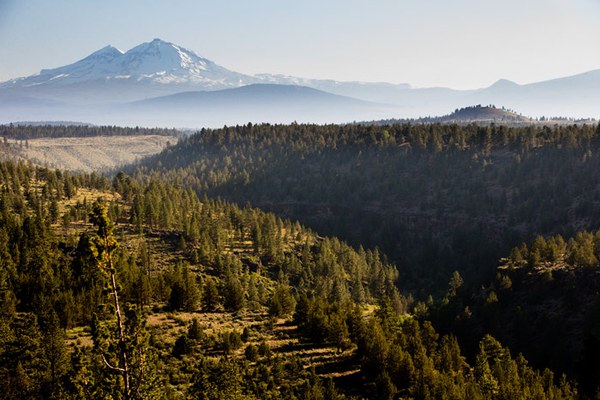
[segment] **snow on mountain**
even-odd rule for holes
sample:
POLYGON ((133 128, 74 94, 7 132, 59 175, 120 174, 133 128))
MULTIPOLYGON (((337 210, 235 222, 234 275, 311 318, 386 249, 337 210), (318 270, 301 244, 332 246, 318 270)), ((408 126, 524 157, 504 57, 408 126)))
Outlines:
MULTIPOLYGON (((257 84, 301 86, 377 104, 388 118, 401 117, 406 118, 445 114, 449 110, 480 104, 493 104, 518 110, 528 116, 550 116, 597 117, 600 109, 600 70, 554 80, 522 85, 506 80, 500 80, 490 87, 477 90, 455 90, 447 88, 412 88, 406 84, 359 82, 343 82, 334 80, 312 79, 270 74, 252 76, 229 70, 183 47, 157 38, 124 52, 112 46, 107 46, 72 64, 52 69, 43 69, 37 74, 0 83, 0 121, 20 119, 50 118, 75 119, 95 121, 101 118, 115 118, 128 103, 185 92, 198 91, 219 91, 257 84)), ((292 97, 316 103, 316 97, 301 96, 290 90, 282 101, 291 102, 292 97)), ((267 90, 272 96, 276 88, 265 86, 248 90, 254 98, 260 95, 259 90, 267 90)), ((232 117, 231 105, 223 109, 223 122, 232 117)), ((347 120, 360 119, 353 109, 343 116, 347 120)), ((226 96, 243 96, 246 91, 233 91, 226 96)), ((166 100, 173 101, 179 98, 173 97, 166 100)))
POLYGON ((33 76, 11 80, 0 85, 0 89, 25 89, 35 95, 53 99, 89 102, 93 100, 109 100, 116 97, 128 101, 172 94, 183 91, 216 90, 239 87, 251 84, 274 84, 304 86, 344 96, 359 97, 363 100, 386 103, 391 102, 397 92, 411 88, 406 84, 351 82, 343 82, 332 80, 312 79, 281 75, 265 74, 251 76, 229 70, 189 50, 175 44, 158 39, 141 44, 123 53, 110 45, 72 64, 52 69, 45 69, 33 76))
POLYGON ((177 83, 185 83, 202 86, 206 89, 220 89, 252 83, 257 79, 224 68, 207 59, 201 57, 192 51, 188 50, 169 42, 165 42, 159 39, 155 39, 151 42, 139 45, 130 50, 117 60, 117 64, 121 76, 130 76, 134 79, 140 80, 149 80, 153 82, 162 84, 177 83))
POLYGON ((120 51, 112 46, 106 46, 83 59, 73 64, 53 69, 43 69, 37 74, 32 76, 11 80, 0 85, 0 87, 9 88, 20 87, 24 88, 42 85, 62 85, 69 84, 91 80, 95 80, 112 73, 112 65, 113 61, 124 54, 120 51))
POLYGON ((259 74, 254 76, 262 81, 260 83, 272 84, 304 86, 339 95, 359 98, 367 101, 383 103, 393 103, 399 93, 405 92, 410 88, 410 84, 395 84, 383 82, 369 82, 351 81, 349 82, 326 79, 314 79, 297 77, 278 74, 259 74))
POLYGON ((130 83, 155 84, 167 84, 189 85, 191 89, 220 89, 239 86, 256 82, 255 78, 234 72, 220 66, 207 59, 201 57, 192 51, 168 42, 157 39, 141 44, 124 53, 112 46, 108 46, 95 52, 81 60, 69 65, 53 69, 42 70, 39 74, 6 82, 0 86, 5 88, 52 87, 66 86, 76 84, 103 81, 118 81, 130 83))

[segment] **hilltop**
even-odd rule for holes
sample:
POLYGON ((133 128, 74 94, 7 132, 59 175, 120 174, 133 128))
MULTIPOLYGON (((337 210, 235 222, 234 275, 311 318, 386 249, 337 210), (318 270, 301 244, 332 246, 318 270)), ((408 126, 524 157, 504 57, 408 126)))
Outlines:
POLYGON ((522 116, 513 111, 502 108, 497 108, 494 106, 484 106, 479 105, 475 106, 457 109, 451 114, 433 119, 431 122, 454 123, 471 123, 469 122, 478 123, 519 123, 523 122, 532 123, 533 119, 522 116))
POLYGON ((379 121, 369 121, 364 124, 430 124, 434 123, 443 124, 455 124, 460 125, 475 124, 484 126, 493 124, 497 125, 514 126, 541 125, 591 124, 596 124, 597 120, 589 118, 584 118, 578 119, 562 117, 549 117, 531 118, 504 107, 497 107, 493 105, 481 106, 483 105, 476 105, 456 109, 451 113, 446 115, 431 117, 425 117, 413 119, 387 119, 379 121))

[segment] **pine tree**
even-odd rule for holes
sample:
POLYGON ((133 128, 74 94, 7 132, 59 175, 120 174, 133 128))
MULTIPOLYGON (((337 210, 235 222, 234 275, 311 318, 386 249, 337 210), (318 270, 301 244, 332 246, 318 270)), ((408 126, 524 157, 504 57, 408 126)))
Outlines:
POLYGON ((127 305, 123 310, 120 303, 113 255, 118 246, 113 234, 113 225, 108 216, 106 207, 99 203, 95 203, 89 219, 98 227, 96 234, 90 240, 91 248, 96 260, 98 268, 107 276, 110 294, 112 298, 116 322, 104 322, 95 317, 92 326, 92 335, 95 350, 105 366, 105 375, 103 380, 97 383, 104 386, 106 395, 127 400, 144 398, 153 390, 160 389, 161 385, 156 385, 157 376, 153 372, 152 353, 148 347, 149 336, 146 331, 145 326, 146 321, 138 307, 127 305), (111 379, 114 375, 118 379, 111 379))
POLYGON ((227 310, 235 312, 239 311, 245 307, 245 299, 243 289, 239 280, 238 277, 229 272, 225 278, 225 283, 223 288, 224 300, 224 305, 227 310))
POLYGON ((60 391, 60 381, 63 375, 67 372, 69 367, 68 362, 67 350, 65 345, 66 335, 60 324, 56 312, 53 310, 44 322, 42 327, 44 332, 42 342, 45 358, 49 366, 49 379, 50 387, 49 392, 55 395, 60 391))
POLYGON ((193 318, 192 323, 191 323, 187 333, 188 337, 192 340, 194 340, 198 341, 204 339, 205 335, 205 334, 202 327, 201 327, 197 318, 193 318))
POLYGON ((277 317, 281 317, 292 314, 295 308, 296 302, 294 298, 291 293, 289 285, 283 283, 279 283, 271 299, 269 307, 269 311, 270 315, 277 317))
POLYGON ((220 298, 218 289, 214 279, 209 278, 205 281, 202 299, 203 307, 206 310, 211 312, 216 310, 220 302, 220 298))

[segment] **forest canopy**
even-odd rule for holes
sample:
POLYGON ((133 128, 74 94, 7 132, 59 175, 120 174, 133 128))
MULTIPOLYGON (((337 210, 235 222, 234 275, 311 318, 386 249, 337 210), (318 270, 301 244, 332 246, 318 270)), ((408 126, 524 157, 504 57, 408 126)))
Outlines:
POLYGON ((112 176, 74 173, 10 161, 0 162, 0 398, 287 398, 546 399, 593 398, 598 389, 598 290, 600 191, 596 176, 600 129, 588 126, 533 127, 413 125, 248 125, 198 132, 153 157, 112 176))

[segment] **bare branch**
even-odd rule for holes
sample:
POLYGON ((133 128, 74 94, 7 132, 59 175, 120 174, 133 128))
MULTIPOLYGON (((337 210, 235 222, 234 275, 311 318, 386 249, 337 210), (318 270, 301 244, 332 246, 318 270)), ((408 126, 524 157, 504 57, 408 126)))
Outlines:
POLYGON ((102 359, 105 364, 109 369, 123 373, 124 371, 124 369, 117 367, 114 366, 109 363, 104 354, 101 354, 102 359))

